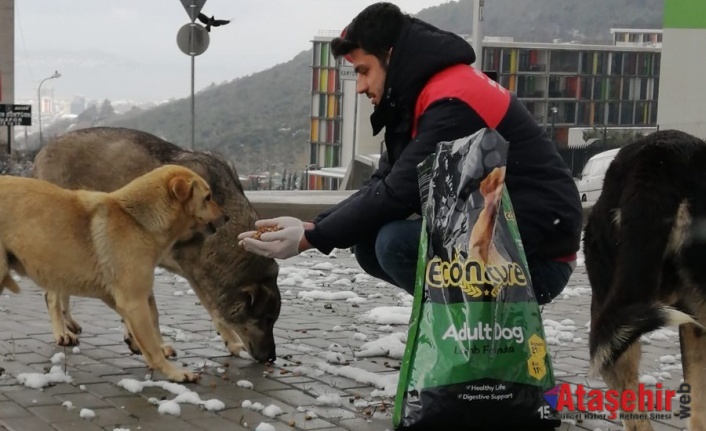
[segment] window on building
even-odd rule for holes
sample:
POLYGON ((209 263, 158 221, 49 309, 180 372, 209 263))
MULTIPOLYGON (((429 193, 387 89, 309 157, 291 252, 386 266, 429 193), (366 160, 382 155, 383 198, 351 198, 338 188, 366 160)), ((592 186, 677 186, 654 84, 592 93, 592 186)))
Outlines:
POLYGON ((540 85, 538 85, 538 79, 536 76, 526 75, 518 75, 517 80, 517 87, 516 91, 518 97, 529 98, 540 98, 544 97, 544 92, 540 85))
POLYGON ((595 53, 591 51, 586 52, 580 52, 580 73, 588 75, 589 74, 593 74, 594 61, 594 57, 595 53))
POLYGON ((545 124, 547 109, 547 103, 543 102, 528 101, 523 103, 528 110, 533 116, 537 122, 537 123, 541 125, 545 124))
POLYGON ((657 120, 658 108, 657 103, 653 102, 647 102, 649 103, 650 115, 650 125, 655 125, 657 124, 657 120))
POLYGON ((606 75, 608 70, 608 53, 603 51, 598 51, 594 57, 595 67, 595 75, 606 75))
POLYGON ((635 100, 639 91, 639 78, 632 78, 627 77, 623 78, 621 100, 635 100))
POLYGON ((342 143, 342 132, 341 121, 342 120, 338 119, 334 122, 334 142, 338 143, 342 143))
MULTIPOLYGON (((652 87, 652 95, 651 100, 658 100, 659 98, 659 86, 660 78, 653 78, 651 87, 652 87)), ((648 87, 650 86, 648 83, 648 87)))
POLYGON ((313 164, 317 164, 319 163, 318 154, 318 145, 314 143, 313 142, 310 146, 310 163, 313 164))
POLYGON ((524 49, 518 49, 518 71, 525 72, 529 71, 530 65, 530 50, 524 49))
POLYGON ((641 53, 637 55, 637 74, 641 76, 646 76, 650 74, 650 61, 652 54, 650 53, 641 53))
POLYGON ((510 75, 500 75, 499 78, 499 84, 504 88, 509 90, 510 88, 510 75))
POLYGON ((319 88, 319 74, 318 70, 314 70, 312 74, 312 90, 313 92, 317 92, 319 88))
POLYGON ((498 71, 500 67, 500 48, 484 48, 484 55, 483 70, 489 70, 498 71))
POLYGON ((311 134, 310 138, 311 142, 318 142, 319 133, 318 131, 319 121, 317 118, 313 118, 311 121, 310 136, 311 134))
POLYGON ((652 73, 655 77, 660 75, 660 71, 661 53, 653 53, 652 56, 652 61, 653 69, 652 73))
POLYGON ((321 65, 320 59, 321 51, 321 43, 314 43, 313 55, 312 64, 313 67, 317 67, 321 65))
POLYGON ((635 105, 635 116, 634 120, 636 125, 647 125, 649 118, 649 107, 648 103, 639 101, 635 105))
POLYGON ((594 78, 593 93, 593 100, 606 100, 606 90, 607 78, 600 77, 598 78, 594 78))
POLYGON ((548 96, 551 98, 578 98, 578 77, 572 76, 553 76, 549 78, 548 96))
POLYGON ((634 125, 633 112, 635 105, 635 103, 631 101, 622 101, 620 109, 621 110, 620 117, 620 125, 634 125))
POLYGON ((579 53, 578 51, 570 50, 552 50, 550 53, 550 72, 568 73, 573 72, 578 73, 579 53))
POLYGON ((326 118, 327 108, 327 98, 326 94, 321 94, 317 97, 319 97, 319 109, 318 116, 322 118, 326 118))
POLYGON ((629 52, 624 54, 624 75, 628 75, 633 76, 637 74, 637 53, 633 52, 629 52))
POLYGON ((588 102, 579 102, 577 105, 577 113, 576 124, 579 126, 586 125, 590 125, 590 108, 591 104, 588 102))
POLYGON ((610 75, 621 75, 623 67, 623 53, 618 52, 610 53, 610 75))
POLYGON ((579 83, 579 98, 583 100, 591 100, 592 84, 593 79, 589 77, 581 77, 579 83))
POLYGON ((608 98, 611 100, 620 100, 621 92, 621 77, 610 77, 609 80, 608 98))
POLYGON ((502 49, 502 53, 501 72, 507 73, 511 72, 511 51, 513 51, 509 48, 504 48, 502 49))
POLYGON ((619 121, 619 117, 620 111, 619 113, 620 104, 617 102, 611 102, 607 104, 607 124, 612 125, 618 125, 619 121))
POLYGON ((602 102, 599 102, 594 104, 594 117, 593 124, 600 125, 606 124, 605 115, 605 108, 606 104, 602 102))
POLYGON ((637 78, 636 88, 639 88, 639 91, 637 95, 636 99, 641 100, 648 100, 649 90, 648 86, 649 80, 648 78, 637 78))
POLYGON ((323 67, 328 67, 329 65, 329 44, 327 43, 323 43, 322 45, 321 43, 320 56, 320 65, 323 67))

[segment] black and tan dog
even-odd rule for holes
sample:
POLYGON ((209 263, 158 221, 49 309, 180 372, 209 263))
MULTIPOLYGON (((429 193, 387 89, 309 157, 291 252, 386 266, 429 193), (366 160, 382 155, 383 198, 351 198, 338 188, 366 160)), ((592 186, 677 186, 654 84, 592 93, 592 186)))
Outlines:
MULTIPOLYGON (((706 142, 685 133, 668 130, 653 133, 621 149, 607 171, 602 192, 589 217, 584 236, 586 267, 592 289, 591 326, 589 341, 592 373, 600 373, 611 389, 637 391, 639 364, 641 353, 640 336, 666 325, 679 325, 684 380, 690 387, 690 416, 688 424, 690 430, 706 430, 706 333, 701 325, 706 324, 706 142)), ((648 419, 624 420, 625 429, 633 431, 653 430, 648 419)))
MULTIPOLYGON (((0 176, 0 289, 5 287, 17 293, 19 288, 10 275, 10 269, 28 277, 48 292, 99 298, 122 317, 151 368, 178 382, 195 380, 197 375, 166 361, 162 348, 154 301, 149 302, 153 292, 154 268, 176 241, 189 239, 198 230, 206 229, 211 224, 223 225, 224 217, 220 208, 212 199, 211 189, 204 179, 191 170, 180 166, 166 165, 139 177, 112 193, 78 190, 66 190, 42 180, 8 176, 0 176)), ((65 336, 60 320, 52 319, 54 335, 59 339, 65 336)))

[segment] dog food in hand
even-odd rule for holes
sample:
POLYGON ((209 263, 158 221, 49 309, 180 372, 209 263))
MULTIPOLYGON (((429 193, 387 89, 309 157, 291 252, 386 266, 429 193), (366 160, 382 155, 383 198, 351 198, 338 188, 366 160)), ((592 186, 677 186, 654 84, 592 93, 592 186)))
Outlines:
POLYGON ((271 232, 282 230, 282 228, 277 226, 266 226, 258 229, 256 233, 254 234, 253 238, 259 240, 262 233, 271 232))

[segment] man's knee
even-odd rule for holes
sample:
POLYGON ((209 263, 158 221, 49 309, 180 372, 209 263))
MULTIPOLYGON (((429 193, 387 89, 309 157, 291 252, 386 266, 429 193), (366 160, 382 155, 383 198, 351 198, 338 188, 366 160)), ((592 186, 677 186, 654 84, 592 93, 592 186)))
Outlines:
POLYGON ((530 270, 534 292, 539 305, 543 305, 549 303, 561 293, 567 285, 575 266, 570 263, 547 260, 541 260, 530 263, 530 270))

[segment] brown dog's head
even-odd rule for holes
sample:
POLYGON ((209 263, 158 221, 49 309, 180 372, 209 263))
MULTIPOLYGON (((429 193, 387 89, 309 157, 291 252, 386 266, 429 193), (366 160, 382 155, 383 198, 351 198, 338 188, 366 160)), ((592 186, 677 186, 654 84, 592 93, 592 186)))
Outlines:
POLYGON ((189 169, 182 167, 175 167, 168 181, 168 188, 171 194, 171 197, 181 203, 185 214, 190 220, 189 230, 194 231, 199 231, 205 234, 215 233, 216 228, 222 226, 227 220, 220 207, 212 198, 211 188, 203 178, 189 169))
POLYGON ((266 286, 260 280, 244 287, 232 296, 231 302, 228 306, 230 314, 225 317, 228 323, 239 336, 246 349, 255 360, 259 362, 275 361, 276 357, 276 346, 273 333, 274 326, 280 314, 281 298, 277 286, 266 286))

